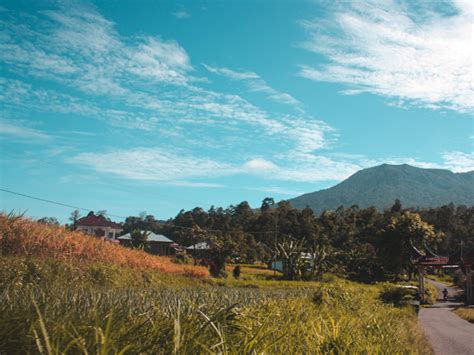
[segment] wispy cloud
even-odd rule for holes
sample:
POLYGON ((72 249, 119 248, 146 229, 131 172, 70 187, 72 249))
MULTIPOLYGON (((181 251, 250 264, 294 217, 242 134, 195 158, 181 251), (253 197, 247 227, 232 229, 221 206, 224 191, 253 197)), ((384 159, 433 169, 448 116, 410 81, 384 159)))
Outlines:
POLYGON ((299 101, 289 94, 284 92, 279 91, 273 88, 256 73, 248 71, 238 71, 223 67, 219 67, 202 64, 209 72, 227 77, 232 80, 243 81, 245 82, 249 90, 253 92, 260 92, 265 94, 270 99, 275 102, 293 106, 298 109, 301 104, 299 101))
POLYGON ((462 152, 452 151, 443 153, 444 166, 453 171, 458 172, 463 172, 474 171, 474 152, 468 153, 462 152))
POLYGON ((19 121, 15 121, 5 120, 1 119, 0 122, 0 135, 12 136, 23 141, 27 142, 32 140, 36 142, 48 140, 52 137, 50 135, 42 131, 26 126, 24 122, 19 121))
POLYGON ((316 66, 301 65, 300 75, 311 80, 341 83, 347 86, 343 93, 352 95, 368 92, 387 97, 396 101, 434 109, 449 109, 461 112, 473 111, 474 105, 474 88, 472 84, 472 5, 469 1, 457 0, 448 3, 426 2, 416 8, 413 2, 392 0, 382 1, 361 0, 335 7, 333 16, 325 20, 319 19, 301 22, 311 38, 300 45, 305 49, 323 55, 328 59, 328 63, 316 66), (449 7, 449 13, 440 11, 449 7))
POLYGON ((191 17, 191 16, 186 10, 182 9, 173 12, 173 16, 177 18, 178 19, 186 19, 191 17))
MULTIPOLYGON (((104 18, 93 6, 75 5, 28 15, 28 22, 22 23, 22 14, 10 14, 1 20, 5 36, 0 37, 0 58, 13 73, 26 77, 35 76, 83 92, 76 97, 36 87, 19 80, 2 79, 0 84, 5 87, 4 98, 13 112, 20 107, 52 112, 73 113, 102 120, 116 127, 165 132, 172 134, 190 135, 202 126, 210 126, 223 132, 218 136, 234 140, 236 131, 251 128, 255 133, 269 140, 300 150, 316 149, 324 146, 331 131, 326 124, 299 111, 291 117, 276 113, 270 113, 252 104, 240 96, 205 89, 198 85, 204 78, 197 77, 188 54, 176 41, 159 37, 142 36, 123 38, 117 31, 114 23, 104 18)), ((246 80, 250 91, 261 92, 271 99, 286 104, 299 104, 291 95, 273 89, 255 73, 233 71, 229 69, 207 66, 207 70, 239 80, 246 80)), ((200 130, 200 134, 208 135, 206 139, 211 141, 217 139, 200 130)), ((182 140, 190 141, 192 137, 182 136, 182 140)))
POLYGON ((256 79, 260 79, 259 75, 253 72, 245 71, 238 71, 232 70, 228 68, 211 66, 203 63, 203 67, 210 72, 216 74, 225 76, 230 79, 235 80, 243 80, 256 79))
POLYGON ((71 162, 86 165, 101 173, 112 174, 130 179, 159 181, 182 185, 192 186, 209 186, 209 183, 193 182, 187 182, 184 180, 194 178, 226 176, 236 172, 235 168, 228 164, 216 161, 211 159, 172 153, 159 148, 134 148, 126 150, 114 150, 103 153, 82 153, 72 158, 71 162))

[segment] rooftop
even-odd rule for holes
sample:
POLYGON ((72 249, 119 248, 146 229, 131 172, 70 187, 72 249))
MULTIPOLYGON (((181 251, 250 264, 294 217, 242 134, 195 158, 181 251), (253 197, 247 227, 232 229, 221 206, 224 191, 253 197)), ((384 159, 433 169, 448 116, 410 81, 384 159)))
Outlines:
MULTIPOLYGON (((148 241, 154 242, 173 243, 173 241, 167 237, 163 235, 159 234, 154 234, 156 233, 149 232, 148 239, 148 241)), ((131 233, 128 233, 124 235, 119 237, 118 239, 121 240, 131 240, 131 233)), ((142 233, 145 231, 141 231, 142 233)))
POLYGON ((102 227, 110 227, 116 229, 122 229, 121 225, 116 223, 109 220, 105 217, 101 215, 96 216, 93 212, 90 212, 87 216, 79 219, 76 223, 77 226, 81 226, 102 227))

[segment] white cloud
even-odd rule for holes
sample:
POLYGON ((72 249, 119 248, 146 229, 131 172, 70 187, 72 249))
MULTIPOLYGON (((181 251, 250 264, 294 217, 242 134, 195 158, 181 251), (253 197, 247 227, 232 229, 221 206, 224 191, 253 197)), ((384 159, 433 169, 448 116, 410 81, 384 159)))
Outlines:
POLYGON ((209 72, 227 77, 232 80, 244 81, 251 92, 261 92, 267 95, 268 98, 275 102, 293 106, 297 109, 301 104, 300 102, 288 93, 281 92, 273 88, 257 74, 253 72, 243 71, 236 71, 228 68, 211 66, 206 64, 202 64, 209 72))
POLYGON ((472 111, 474 107, 474 89, 472 83, 473 64, 472 37, 472 3, 460 0, 449 3, 428 2, 416 9, 412 8, 409 2, 360 0, 352 3, 345 3, 334 10, 333 16, 326 20, 303 21, 304 26, 311 38, 302 45, 306 50, 325 55, 330 62, 316 66, 302 65, 300 75, 312 80, 342 83, 350 87, 343 93, 352 94, 368 92, 387 97, 391 99, 434 109, 450 109, 462 112, 472 111), (442 7, 452 6, 454 13, 449 14, 436 11, 435 6, 442 7))
POLYGON ((27 126, 18 122, 4 120, 0 120, 0 135, 4 135, 11 136, 21 139, 25 141, 31 140, 38 141, 38 140, 42 141, 47 140, 51 138, 51 136, 41 131, 27 126))
POLYGON ((203 63, 203 67, 210 72, 215 74, 222 75, 230 79, 235 80, 261 79, 259 75, 253 72, 239 71, 232 70, 228 68, 211 66, 203 63))
POLYGON ((278 170, 278 166, 276 165, 272 162, 262 158, 257 158, 247 161, 243 166, 244 170, 245 170, 259 174, 260 173, 266 173, 278 170))
POLYGON ((450 152, 446 152, 442 155, 444 162, 444 166, 451 170, 455 172, 463 172, 474 171, 474 152, 468 153, 452 151, 450 152))
MULTIPOLYGON (((7 80, 8 91, 3 95, 12 112, 20 107, 52 112, 71 113, 101 119, 116 127, 153 131, 162 130, 178 132, 183 135, 192 134, 188 127, 192 124, 195 131, 204 125, 216 127, 223 132, 218 137, 235 139, 229 135, 249 128, 256 134, 294 149, 303 150, 318 149, 326 144, 327 134, 331 132, 323 122, 316 120, 300 111, 293 117, 270 114, 239 96, 226 94, 202 88, 196 85, 200 79, 190 75, 195 72, 187 52, 176 41, 163 39, 159 37, 121 37, 117 31, 114 23, 106 19, 93 8, 94 7, 76 6, 41 12, 41 16, 28 15, 28 22, 22 23, 20 15, 7 17, 1 21, 4 26, 6 36, 0 38, 0 58, 13 73, 28 77, 33 76, 52 81, 57 84, 80 90, 85 94, 78 98, 51 90, 40 89, 24 82, 7 80), (55 69, 38 63, 39 54, 47 58, 55 69)), ((239 72, 224 68, 205 66, 208 70, 238 80, 248 81, 249 90, 263 93, 272 100, 295 106, 299 104, 291 95, 275 90, 256 74, 251 72, 239 72)), ((207 140, 217 140, 204 131, 207 140)))
POLYGON ((190 17, 190 15, 186 10, 182 9, 173 13, 173 16, 177 18, 178 19, 186 19, 190 17))
POLYGON ((158 81, 171 82, 175 84, 180 83, 185 83, 187 80, 186 73, 191 67, 188 55, 184 49, 175 41, 163 41, 163 39, 147 37, 144 42, 139 44, 137 50, 131 50, 129 54, 130 63, 128 69, 131 73, 139 75, 146 78, 151 78, 158 81))
POLYGON ((86 165, 101 173, 112 174, 130 179, 168 182, 182 186, 214 186, 214 184, 184 181, 187 179, 225 176, 237 172, 237 169, 228 164, 206 158, 202 158, 194 156, 186 156, 179 154, 171 153, 159 148, 134 148, 127 150, 115 150, 103 153, 81 153, 74 157, 70 162, 86 165))

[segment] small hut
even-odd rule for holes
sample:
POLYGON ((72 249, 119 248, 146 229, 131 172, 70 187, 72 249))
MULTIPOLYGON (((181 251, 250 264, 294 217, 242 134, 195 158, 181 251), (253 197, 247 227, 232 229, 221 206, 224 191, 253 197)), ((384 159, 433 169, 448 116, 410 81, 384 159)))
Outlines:
MULTIPOLYGON (((153 254, 163 256, 170 256, 176 254, 176 249, 175 247, 177 244, 167 237, 163 235, 150 232, 145 232, 148 233, 148 247, 147 251, 153 254)), ((132 240, 131 233, 128 233, 118 238, 120 244, 125 246, 132 247, 132 240)), ((144 231, 140 231, 143 233, 144 231)))

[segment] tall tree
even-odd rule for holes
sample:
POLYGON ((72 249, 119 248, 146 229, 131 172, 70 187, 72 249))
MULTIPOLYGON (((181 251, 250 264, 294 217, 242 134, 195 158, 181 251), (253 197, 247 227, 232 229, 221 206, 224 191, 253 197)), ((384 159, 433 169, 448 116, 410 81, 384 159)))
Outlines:
POLYGON ((70 226, 71 230, 76 230, 76 226, 77 222, 80 218, 81 216, 80 211, 76 209, 77 210, 72 211, 69 218, 69 221, 71 221, 71 225, 70 226))
POLYGON ((382 255, 384 260, 384 266, 393 273, 397 280, 402 273, 407 272, 411 276, 413 271, 413 267, 411 263, 411 258, 413 254, 413 246, 419 249, 423 250, 426 243, 433 245, 441 240, 443 233, 437 233, 432 226, 422 220, 419 214, 408 211, 405 211, 401 216, 393 216, 383 232, 383 250, 382 255))

